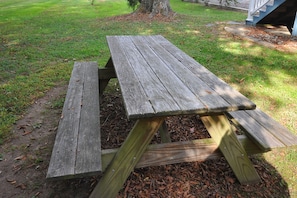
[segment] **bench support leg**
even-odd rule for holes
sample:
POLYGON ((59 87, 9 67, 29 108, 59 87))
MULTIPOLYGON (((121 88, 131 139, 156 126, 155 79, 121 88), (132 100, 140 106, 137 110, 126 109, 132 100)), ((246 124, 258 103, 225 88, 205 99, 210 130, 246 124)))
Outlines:
POLYGON ((164 121, 164 118, 150 118, 146 119, 138 120, 123 144, 120 148, 111 162, 104 173, 103 176, 89 197, 94 198, 101 197, 108 198, 115 198, 119 191, 123 186, 126 180, 129 176, 140 159, 159 128, 164 121))
POLYGON ((260 178, 254 167, 252 163, 249 159, 247 154, 243 147, 237 138, 235 132, 232 128, 229 121, 225 115, 213 115, 209 116, 201 116, 201 119, 213 139, 218 145, 221 151, 228 162, 237 178, 241 184, 249 184, 259 182, 260 178))
POLYGON ((111 58, 110 58, 104 68, 99 69, 98 75, 99 77, 99 92, 100 98, 102 97, 103 93, 111 78, 116 78, 116 75, 114 69, 113 63, 111 58))
POLYGON ((163 143, 167 143, 171 142, 171 140, 167 125, 165 121, 164 121, 161 126, 159 130, 161 139, 162 144, 163 143))

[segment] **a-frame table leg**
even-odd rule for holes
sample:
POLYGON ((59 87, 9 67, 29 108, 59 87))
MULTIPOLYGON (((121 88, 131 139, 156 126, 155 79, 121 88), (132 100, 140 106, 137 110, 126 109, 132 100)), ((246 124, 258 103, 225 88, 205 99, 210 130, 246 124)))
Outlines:
POLYGON ((231 126, 229 121, 223 113, 222 115, 209 115, 200 117, 205 126, 210 134, 214 140, 218 145, 221 151, 228 162, 237 178, 241 184, 249 184, 259 182, 260 178, 248 156, 246 152, 241 144, 237 138, 234 130, 231 126))
POLYGON ((128 136, 103 174, 101 179, 91 194, 89 198, 114 198, 118 193, 131 173, 143 154, 159 128, 164 121, 165 118, 146 118, 137 121, 133 128, 130 132, 128 136))

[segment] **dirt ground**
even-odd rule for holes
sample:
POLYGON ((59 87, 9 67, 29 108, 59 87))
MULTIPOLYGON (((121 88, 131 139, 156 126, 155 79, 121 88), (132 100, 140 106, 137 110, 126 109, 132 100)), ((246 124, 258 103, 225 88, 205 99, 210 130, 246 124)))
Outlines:
POLYGON ((224 29, 228 32, 235 36, 237 36, 241 38, 241 39, 248 40, 261 45, 284 52, 293 53, 297 53, 297 36, 293 37, 285 26, 277 26, 265 25, 253 27, 254 26, 248 26, 237 24, 233 25, 227 24, 227 25, 224 29))
MULTIPOLYGON (((51 90, 42 98, 35 102, 14 126, 11 138, 5 141, 0 150, 0 197, 6 198, 48 197, 56 198, 79 197, 87 197, 90 193, 100 178, 100 176, 62 181, 47 181, 45 178, 50 158, 56 132, 61 112, 61 108, 59 104, 65 97, 67 86, 58 86, 51 90)), ((136 169, 130 176, 117 197, 167 197, 239 197, 290 197, 286 183, 274 168, 259 155, 250 157, 262 180, 260 183, 252 185, 240 185, 224 158, 217 160, 209 160, 205 162, 197 162, 136 169)), ((104 100, 100 107, 101 131, 102 148, 116 148, 121 145, 134 121, 127 121, 119 92, 115 90, 112 94, 105 95, 104 100)), ((182 141, 209 137, 198 116, 185 116, 181 118, 176 117, 166 120, 173 141, 182 141)), ((281 36, 276 43, 270 39, 265 41, 278 46, 292 42, 290 48, 296 48, 297 41, 286 36, 281 36)), ((251 27, 252 31, 246 32, 250 37, 259 38, 259 32, 264 35, 274 35, 260 28, 251 27)), ((152 143, 160 142, 160 138, 157 133, 152 143)))

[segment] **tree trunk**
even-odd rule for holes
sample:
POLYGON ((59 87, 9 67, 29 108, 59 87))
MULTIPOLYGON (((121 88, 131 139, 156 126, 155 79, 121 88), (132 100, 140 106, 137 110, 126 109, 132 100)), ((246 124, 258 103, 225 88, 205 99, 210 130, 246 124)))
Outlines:
POLYGON ((157 14, 161 14, 164 16, 168 16, 172 11, 171 7, 170 6, 169 0, 141 0, 141 3, 138 11, 145 13, 150 13, 151 18, 157 14))

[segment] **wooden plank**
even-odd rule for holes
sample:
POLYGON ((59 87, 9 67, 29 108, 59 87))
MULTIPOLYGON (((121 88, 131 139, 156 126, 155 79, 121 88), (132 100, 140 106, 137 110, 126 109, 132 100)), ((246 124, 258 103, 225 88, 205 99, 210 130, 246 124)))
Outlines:
POLYGON ((154 115, 155 112, 143 89, 139 83, 138 76, 135 74, 131 65, 128 61, 125 55, 126 49, 121 47, 119 41, 119 37, 113 36, 107 36, 107 39, 112 58, 112 60, 118 79, 121 89, 125 106, 126 111, 128 118, 132 119, 133 118, 142 117, 152 115, 154 115), (141 115, 137 112, 146 112, 146 114, 141 115), (135 94, 137 94, 137 98, 134 98, 135 94), (129 81, 126 80, 129 79, 129 81))
POLYGON ((162 36, 159 35, 154 38, 157 39, 160 45, 170 53, 180 62, 186 67, 194 73, 197 77, 201 79, 210 87, 214 90, 230 104, 228 111, 241 110, 253 109, 257 106, 247 98, 220 79, 192 58, 171 43, 162 36))
POLYGON ((161 36, 108 36, 107 39, 115 69, 117 74, 122 91, 127 114, 129 118, 137 118, 146 117, 198 113, 217 113, 223 111, 232 111, 240 109, 254 109, 256 105, 205 68, 161 36), (132 104, 136 104, 136 108, 130 108, 132 104), (133 94, 129 89, 134 89, 133 94))
POLYGON ((103 80, 110 80, 112 78, 117 78, 115 73, 114 68, 100 68, 98 74, 99 72, 99 79, 101 80, 105 79, 103 80))
POLYGON ((114 69, 113 63, 111 58, 110 57, 107 63, 106 62, 105 68, 103 68, 99 69, 98 73, 99 79, 99 92, 100 100, 102 96, 104 91, 108 84, 111 78, 115 78, 116 76, 114 69))
MULTIPOLYGON (((170 53, 165 49, 159 43, 158 37, 143 37, 148 42, 146 42, 149 46, 160 59, 166 64, 167 68, 175 74, 187 87, 191 92, 195 94, 202 104, 207 107, 207 112, 219 112, 229 109, 229 104, 221 96, 199 78, 190 70, 180 62, 170 53)), ((159 65, 154 65, 158 71, 159 65)), ((179 101, 182 102, 184 101, 179 101)))
MULTIPOLYGON (((147 59, 143 55, 143 49, 139 50, 137 48, 142 46, 136 46, 131 39, 127 36, 128 37, 121 37, 120 41, 120 45, 125 49, 125 53, 126 57, 131 64, 131 68, 132 67, 139 80, 139 84, 144 87, 144 91, 154 110, 156 115, 161 115, 159 114, 166 111, 170 112, 175 111, 180 111, 180 107, 177 105, 175 100, 164 85, 161 83, 159 78, 151 68, 149 64, 147 59)), ((133 98, 138 98, 137 93, 133 96, 133 98)), ((138 112, 138 114, 146 114, 146 112, 138 112)), ((130 79, 125 79, 128 81, 130 79)), ((162 65, 159 66, 162 68, 162 65)))
POLYGON ((255 120, 261 124, 261 125, 286 146, 293 146, 297 145, 297 136, 295 135, 286 128, 279 123, 275 120, 259 109, 254 109, 256 110, 247 110, 246 112, 255 120))
POLYGON ((224 156, 228 162, 234 173, 241 184, 247 184, 259 182, 260 178, 248 157, 247 153, 237 138, 235 133, 232 128, 226 116, 224 115, 214 115, 210 116, 202 116, 200 117, 205 126, 212 137, 219 147, 224 156))
POLYGON ((159 130, 159 133, 161 138, 161 142, 163 143, 167 143, 171 142, 171 140, 167 125, 165 121, 164 121, 161 126, 159 130))
MULTIPOLYGON (((153 166, 157 166, 171 164, 186 162, 190 162, 210 160, 216 159, 223 156, 219 150, 218 146, 212 138, 206 139, 200 139, 191 141, 177 142, 170 143, 158 144, 149 145, 146 151, 143 155, 140 160, 134 168, 141 168, 153 166)), ((241 143, 248 154, 249 155, 263 153, 263 151, 253 143, 250 139, 243 135, 239 135, 238 138, 241 143)), ((102 166, 103 172, 111 161, 118 150, 119 149, 107 149, 102 151, 102 166)))
POLYGON ((77 144, 75 170, 75 175, 93 175, 97 174, 101 172, 101 144, 100 131, 99 108, 99 97, 98 70, 98 66, 96 62, 84 62, 80 63, 76 62, 76 65, 80 64, 84 70, 84 80, 81 107, 79 126, 79 134, 77 144))
POLYGON ((98 66, 96 62, 75 62, 70 80, 62 114, 57 133, 47 174, 47 179, 65 179, 74 178, 97 174, 101 171, 101 146, 99 120, 99 101, 98 66))
POLYGON ((100 181, 94 189, 90 196, 90 198, 104 197, 109 198, 116 197, 116 196, 130 174, 131 173, 145 151, 148 145, 163 122, 165 118, 150 118, 138 120, 119 150, 109 165, 100 181))
POLYGON ((229 115, 234 118, 236 123, 242 127, 246 132, 248 136, 249 136, 260 146, 265 150, 269 150, 288 146, 292 146, 297 145, 297 137, 284 127, 276 121, 259 109, 254 109, 256 110, 251 110, 235 112, 230 112, 229 115))
POLYGON ((161 36, 108 36, 107 39, 115 69, 117 74, 123 95, 125 107, 129 118, 135 118, 172 115, 199 113, 217 113, 223 111, 231 111, 241 109, 254 109, 256 105, 241 94, 232 88, 194 60, 188 56, 161 36), (131 105, 136 106, 132 109, 131 105))
POLYGON ((285 147, 285 145, 267 131, 264 127, 251 117, 244 111, 237 111, 235 112, 229 112, 228 114, 233 118, 234 118, 233 122, 245 131, 247 136, 248 136, 261 148, 265 151, 270 151, 272 148, 285 147))
MULTIPOLYGON (((140 82, 145 88, 155 110, 158 115, 163 115, 163 113, 179 114, 180 112, 184 113, 188 111, 194 113, 198 109, 202 111, 207 112, 207 108, 195 95, 167 66, 161 58, 153 51, 151 47, 142 36, 129 36, 130 42, 125 43, 125 46, 132 46, 128 51, 132 58, 137 57, 136 61, 132 64, 134 69, 138 71, 137 75, 143 75, 140 82), (147 83, 147 75, 143 74, 143 72, 146 68, 150 68, 151 74, 156 80, 152 83, 151 82, 147 83), (130 50, 137 50, 138 56, 132 55, 130 50), (168 101, 172 101, 178 108, 173 108, 172 104, 166 104, 170 102, 168 101), (160 102, 160 96, 164 97, 164 101, 160 102), (154 87, 162 87, 162 90, 159 90, 154 87), (139 62, 141 62, 147 63, 145 64, 139 62), (134 46, 131 45, 133 42, 134 46)), ((124 36, 121 40, 125 40, 124 36)))
POLYGON ((79 122, 77 122, 80 118, 81 105, 76 105, 81 103, 83 90, 83 82, 84 70, 81 69, 81 65, 75 65, 73 69, 67 92, 66 98, 64 104, 63 111, 56 136, 51 158, 47 174, 47 178, 52 178, 61 177, 69 175, 73 175, 75 172, 75 168, 77 141, 79 126, 79 122))

